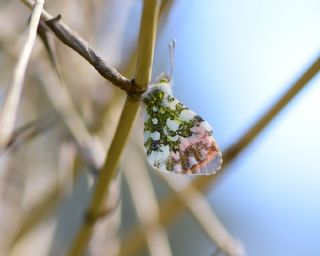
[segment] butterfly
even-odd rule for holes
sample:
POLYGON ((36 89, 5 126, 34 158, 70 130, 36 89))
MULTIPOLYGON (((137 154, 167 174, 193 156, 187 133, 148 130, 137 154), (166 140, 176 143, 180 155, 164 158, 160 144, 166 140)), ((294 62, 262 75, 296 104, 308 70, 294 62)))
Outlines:
MULTIPOLYGON (((142 96, 145 107, 144 134, 144 146, 147 157, 147 160, 152 167, 161 171, 172 173, 198 175, 209 175, 214 173, 220 169, 222 162, 222 155, 213 136, 212 129, 208 123, 193 111, 188 108, 174 97, 172 93, 172 70, 171 75, 161 74, 155 83, 149 85, 148 89, 142 96)), ((171 55, 171 68, 173 61, 173 51, 174 41, 169 46, 171 55)))

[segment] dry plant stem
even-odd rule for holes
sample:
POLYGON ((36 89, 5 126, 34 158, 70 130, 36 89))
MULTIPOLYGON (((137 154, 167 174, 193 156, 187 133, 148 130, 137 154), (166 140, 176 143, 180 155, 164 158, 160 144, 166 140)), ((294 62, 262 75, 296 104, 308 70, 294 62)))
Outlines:
POLYGON ((241 256, 246 255, 242 244, 234 239, 225 228, 220 221, 210 206, 210 205, 203 194, 195 189, 192 185, 188 185, 189 181, 183 177, 178 177, 173 179, 167 175, 160 175, 174 193, 183 203, 191 213, 193 217, 203 229, 211 241, 212 240, 226 255, 233 256, 241 256), (187 186, 187 193, 182 189, 187 186))
POLYGON ((12 86, 10 87, 6 96, 2 110, 0 114, 0 147, 7 144, 12 134, 17 113, 20 99, 23 87, 23 81, 25 76, 26 70, 30 57, 34 44, 36 37, 38 24, 39 22, 41 13, 43 8, 44 0, 37 0, 34 5, 31 16, 29 26, 28 34, 22 51, 19 57, 17 65, 15 68, 14 73, 12 86))
MULTIPOLYGON (((17 243, 38 226, 48 215, 57 204, 60 198, 60 192, 61 186, 57 183, 52 186, 39 202, 36 203, 25 217, 17 231, 11 243, 13 245, 17 243)), ((17 143, 24 141, 24 136, 25 130, 29 129, 29 127, 32 126, 31 123, 17 129, 14 133, 12 142, 13 146, 17 143), (19 138, 22 137, 22 139, 19 138)), ((74 180, 77 177, 80 169, 80 159, 78 154, 76 161, 76 163, 73 169, 74 175, 74 180)), ((127 66, 126 70, 130 70, 134 60, 136 60, 136 53, 133 53, 127 66)), ((105 111, 109 112, 109 104, 105 111)), ((102 124, 100 124, 97 129, 101 129, 102 124)), ((167 4, 169 2, 164 2, 162 6, 167 4)), ((51 16, 48 16, 47 19, 52 18, 51 16)), ((130 72, 126 71, 125 74, 130 72)), ((161 14, 161 8, 160 10, 160 16, 161 14)), ((38 135, 41 133, 37 133, 38 135)))
MULTIPOLYGON (((104 164, 99 176, 87 214, 83 224, 74 241, 68 255, 73 256, 83 255, 86 249, 88 243, 92 235, 94 225, 103 212, 103 204, 108 192, 109 186, 117 170, 121 155, 126 143, 140 107, 140 103, 129 96, 127 97, 119 122, 114 138, 112 142, 104 164)), ((136 77, 135 81, 139 88, 145 90, 150 80, 157 26, 159 11, 160 1, 152 0, 145 0, 143 6, 138 47, 138 60, 136 70, 136 77)))
POLYGON ((122 75, 115 69, 105 63, 100 56, 98 56, 89 44, 73 31, 66 26, 59 22, 60 16, 53 19, 46 22, 48 26, 62 42, 77 52, 89 62, 104 78, 108 80, 115 85, 129 93, 134 93, 132 81, 126 78, 122 75))
POLYGON ((228 148, 224 153, 224 161, 228 163, 236 157, 249 143, 253 141, 255 137, 259 134, 288 103, 296 96, 315 75, 320 71, 320 56, 317 56, 316 60, 312 64, 303 74, 286 92, 282 97, 280 97, 262 117, 237 141, 228 148))
MULTIPOLYGON (((251 128, 237 141, 223 152, 224 160, 223 169, 215 175, 207 177, 199 177, 193 180, 193 182, 188 186, 192 186, 198 190, 205 191, 210 188, 215 181, 223 174, 228 164, 232 162, 240 152, 246 148, 261 132, 273 119, 306 85, 320 70, 320 58, 318 55, 316 59, 312 64, 305 72, 288 90, 280 99, 275 102, 272 106, 257 122, 253 124, 251 128)), ((186 207, 176 195, 171 195, 161 201, 160 208, 160 221, 165 225, 171 221, 186 207)), ((137 228, 131 231, 126 237, 123 243, 125 244, 125 255, 135 255, 138 250, 143 246, 144 242, 143 235, 140 229, 137 228)), ((181 192, 184 193, 189 188, 187 187, 181 192)))
POLYGON ((62 72, 58 61, 58 59, 55 44, 53 36, 50 30, 46 24, 43 20, 40 20, 38 28, 38 34, 42 41, 46 49, 50 59, 51 64, 58 76, 62 84, 63 82, 62 72))
POLYGON ((126 157, 124 168, 124 172, 131 195, 139 221, 145 231, 144 233, 148 248, 151 256, 168 256, 172 255, 169 240, 164 228, 158 223, 159 211, 158 202, 156 196, 151 180, 148 174, 148 169, 143 158, 141 156, 140 151, 131 146, 129 156, 126 157), (135 168, 132 170, 130 163, 135 162, 135 168))
MULTIPOLYGON (((53 18, 54 17, 43 9, 41 12, 41 19, 48 20, 53 18)), ((20 0, 30 8, 32 8, 34 6, 35 2, 36 1, 30 0, 20 0)))
MULTIPOLYGON (((43 11, 41 16, 48 26, 62 42, 80 54, 84 58, 106 79, 123 90, 130 94, 140 94, 144 91, 139 91, 139 87, 133 85, 133 82, 122 75, 118 71, 112 67, 106 64, 102 59, 92 48, 89 44, 74 31, 72 30, 66 25, 61 21, 61 16, 54 17, 46 11, 43 11)), ((27 6, 32 7, 34 1, 28 0, 20 0, 24 2, 27 6)))
POLYGON ((38 27, 38 33, 42 40, 45 46, 49 56, 51 64, 55 71, 59 79, 60 86, 56 86, 46 81, 48 80, 39 75, 38 79, 43 86, 51 102, 69 130, 80 149, 82 155, 90 167, 96 169, 100 168, 103 162, 105 154, 105 149, 90 133, 81 117, 78 113, 74 105, 71 97, 64 83, 58 63, 55 48, 53 43, 50 39, 50 34, 48 34, 49 27, 41 20, 38 27))

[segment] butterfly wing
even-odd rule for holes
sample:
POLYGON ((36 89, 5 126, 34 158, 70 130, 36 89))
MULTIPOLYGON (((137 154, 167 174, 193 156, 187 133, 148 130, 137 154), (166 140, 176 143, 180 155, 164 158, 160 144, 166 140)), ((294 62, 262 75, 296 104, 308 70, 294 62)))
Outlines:
POLYGON ((193 111, 189 109, 171 95, 170 85, 166 84, 158 84, 149 89, 143 96, 146 109, 144 128, 144 144, 148 162, 155 168, 159 170, 174 173, 202 175, 209 175, 219 170, 222 162, 222 156, 212 135, 212 130, 209 124, 193 111))

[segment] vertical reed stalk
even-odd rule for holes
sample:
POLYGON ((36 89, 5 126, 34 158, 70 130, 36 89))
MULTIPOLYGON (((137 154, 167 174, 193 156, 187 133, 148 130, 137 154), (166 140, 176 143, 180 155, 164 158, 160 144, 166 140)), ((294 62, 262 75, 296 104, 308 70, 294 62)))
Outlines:
MULTIPOLYGON (((109 186, 116 173, 123 150, 127 142, 130 132, 140 108, 140 102, 127 95, 127 98, 122 112, 114 138, 112 142, 104 164, 101 170, 100 175, 97 181, 87 215, 69 251, 68 255, 73 256, 83 255, 93 233, 94 224, 104 211, 103 207, 105 199, 108 195, 109 186)), ((144 0, 139 37, 137 63, 136 69, 135 82, 138 87, 142 89, 146 89, 151 77, 153 57, 160 5, 160 1, 156 0, 144 0)))

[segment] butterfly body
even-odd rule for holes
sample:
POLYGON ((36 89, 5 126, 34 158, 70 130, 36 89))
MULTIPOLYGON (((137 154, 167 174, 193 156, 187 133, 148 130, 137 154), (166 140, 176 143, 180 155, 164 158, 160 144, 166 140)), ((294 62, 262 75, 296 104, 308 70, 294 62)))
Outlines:
POLYGON ((144 144, 148 162, 155 168, 159 170, 172 173, 202 175, 209 175, 219 170, 222 162, 222 157, 217 145, 212 135, 212 131, 211 126, 198 115, 180 102, 173 96, 170 81, 166 76, 162 76, 157 83, 150 85, 146 93, 143 94, 143 99, 146 111, 144 127, 144 144))

